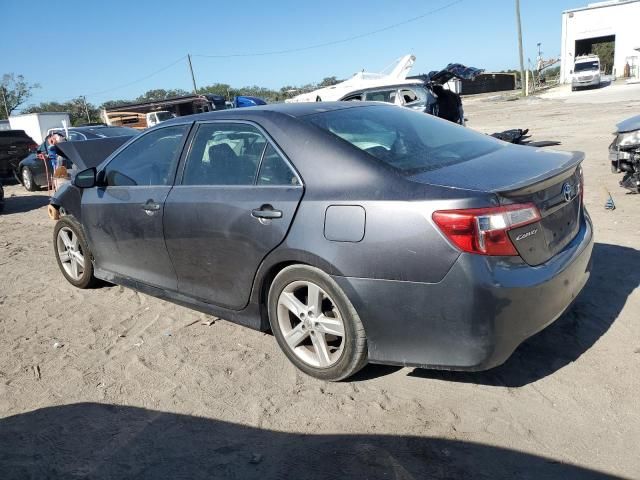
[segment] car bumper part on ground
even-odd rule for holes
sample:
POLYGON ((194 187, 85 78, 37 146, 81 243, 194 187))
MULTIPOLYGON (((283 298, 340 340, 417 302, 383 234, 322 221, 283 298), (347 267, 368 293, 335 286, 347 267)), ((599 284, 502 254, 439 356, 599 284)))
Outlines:
POLYGON ((334 277, 350 298, 363 321, 369 342, 369 358, 371 362, 459 370, 485 370, 502 364, 524 340, 541 330, 558 318, 573 302, 586 283, 590 275, 593 244, 592 224, 586 213, 580 231, 571 243, 560 253, 543 265, 532 267, 526 264, 518 257, 487 257, 463 253, 442 281, 434 284, 341 277, 334 277))

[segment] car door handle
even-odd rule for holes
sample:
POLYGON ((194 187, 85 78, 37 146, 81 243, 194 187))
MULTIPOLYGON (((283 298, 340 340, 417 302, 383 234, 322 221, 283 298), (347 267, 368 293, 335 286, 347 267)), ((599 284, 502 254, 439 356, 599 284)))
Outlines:
POLYGON ((151 200, 149 200, 144 204, 142 205, 142 209, 146 211, 147 212, 154 212, 160 210, 160 204, 156 203, 151 200))
POLYGON ((282 218, 283 214, 282 211, 274 209, 271 205, 264 205, 257 209, 252 210, 252 216, 259 219, 273 219, 282 218))

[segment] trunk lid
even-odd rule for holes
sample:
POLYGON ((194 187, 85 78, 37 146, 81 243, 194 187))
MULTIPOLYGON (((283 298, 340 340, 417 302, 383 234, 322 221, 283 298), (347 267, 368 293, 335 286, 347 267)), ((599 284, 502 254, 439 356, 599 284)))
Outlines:
POLYGON ((531 265, 542 264, 564 249, 578 233, 582 214, 581 182, 579 166, 585 155, 580 152, 564 153, 512 145, 471 160, 413 176, 411 180, 442 186, 495 193, 502 204, 534 203, 542 216, 539 222, 510 230, 509 235, 516 249, 525 262, 531 265))
POLYGON ((118 137, 110 137, 81 141, 68 141, 57 144, 57 148, 62 155, 73 163, 79 171, 92 167, 96 167, 106 159, 112 153, 129 140, 132 136, 120 136, 118 137))

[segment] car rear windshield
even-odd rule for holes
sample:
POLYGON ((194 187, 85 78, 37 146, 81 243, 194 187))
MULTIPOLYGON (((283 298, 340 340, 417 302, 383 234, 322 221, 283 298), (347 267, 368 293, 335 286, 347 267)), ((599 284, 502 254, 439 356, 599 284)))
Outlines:
POLYGON ((364 106, 355 108, 347 108, 308 115, 302 118, 348 142, 352 145, 395 168, 405 175, 413 175, 421 172, 434 170, 473 159, 501 148, 501 144, 495 139, 469 129, 424 113, 397 106, 364 106))

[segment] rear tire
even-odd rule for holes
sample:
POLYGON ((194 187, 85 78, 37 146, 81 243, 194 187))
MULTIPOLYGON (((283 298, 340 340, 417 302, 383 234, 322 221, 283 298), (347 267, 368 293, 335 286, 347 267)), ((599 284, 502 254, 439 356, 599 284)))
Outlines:
POLYGON ((92 256, 87 244, 82 227, 79 222, 70 216, 64 216, 58 220, 54 228, 53 236, 54 244, 54 252, 59 267, 66 280, 77 288, 85 289, 93 286, 98 282, 94 275, 92 256))
POLYGON ((21 173, 22 180, 21 182, 26 190, 32 192, 36 190, 37 186, 34 181, 32 173, 28 167, 23 167, 21 173))
POLYGON ((334 280, 320 269, 304 265, 295 265, 284 268, 275 278, 269 290, 268 303, 269 319, 273 333, 280 347, 291 362, 300 370, 310 376, 327 381, 339 381, 350 377, 366 365, 368 359, 367 342, 364 328, 355 309, 346 295, 334 280))

